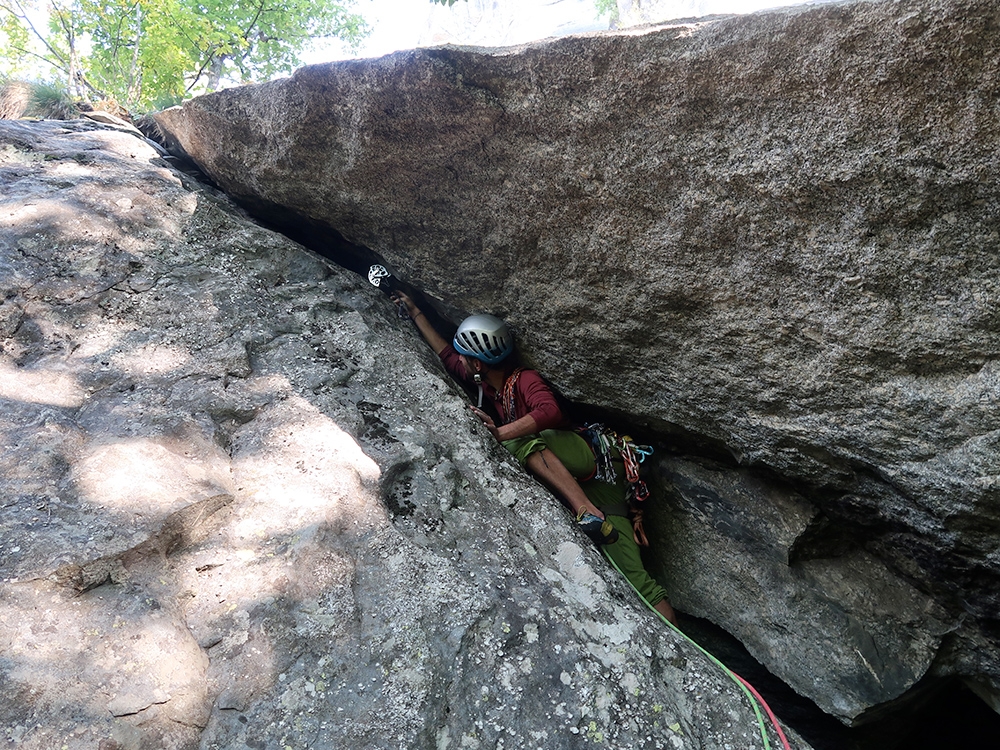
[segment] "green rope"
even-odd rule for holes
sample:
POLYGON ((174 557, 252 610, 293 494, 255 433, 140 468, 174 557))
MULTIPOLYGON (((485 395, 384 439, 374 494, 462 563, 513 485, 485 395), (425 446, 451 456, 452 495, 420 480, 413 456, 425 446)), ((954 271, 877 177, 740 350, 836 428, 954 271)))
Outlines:
POLYGON ((724 665, 721 661, 684 633, 653 607, 625 575, 606 550, 602 546, 601 551, 617 571, 622 575, 642 601, 667 625, 695 647, 734 681, 744 693, 753 709, 756 716, 765 750, 770 750, 771 746, 765 722, 758 703, 753 694, 741 678, 724 665))

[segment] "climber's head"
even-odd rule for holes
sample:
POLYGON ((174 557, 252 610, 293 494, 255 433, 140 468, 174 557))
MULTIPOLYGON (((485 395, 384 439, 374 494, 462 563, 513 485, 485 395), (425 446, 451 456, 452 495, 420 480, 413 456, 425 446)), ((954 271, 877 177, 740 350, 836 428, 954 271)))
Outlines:
POLYGON ((485 314, 471 316, 462 321, 454 337, 453 345, 458 353, 478 360, 490 367, 496 367, 513 352, 513 338, 507 325, 497 317, 485 314))

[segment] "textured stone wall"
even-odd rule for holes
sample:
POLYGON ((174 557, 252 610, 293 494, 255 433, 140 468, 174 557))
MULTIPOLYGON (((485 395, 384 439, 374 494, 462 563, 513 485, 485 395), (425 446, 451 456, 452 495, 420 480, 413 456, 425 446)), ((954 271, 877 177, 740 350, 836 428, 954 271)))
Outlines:
POLYGON ((428 348, 374 288, 271 231, 260 228, 216 192, 170 167, 139 134, 80 122, 2 122, 0 131, 0 497, 0 740, 26 750, 185 750, 197 748, 576 748, 589 741, 630 748, 752 747, 761 741, 753 711, 734 682, 650 614, 573 525, 569 515, 507 458, 474 418, 428 348))
MULTIPOLYGON (((571 398, 608 409, 737 465, 775 477, 778 494, 795 494, 796 537, 781 529, 765 537, 784 567, 767 574, 786 587, 774 612, 764 612, 754 592, 760 566, 740 566, 710 549, 720 518, 688 516, 705 542, 666 546, 662 563, 687 605, 736 631, 772 669, 847 723, 863 720, 868 708, 903 694, 925 673, 962 675, 988 696, 1000 683, 996 623, 1000 615, 1000 568, 995 553, 1000 522, 1000 193, 998 182, 1000 5, 994 0, 910 0, 814 6, 567 39, 510 50, 434 49, 302 69, 289 79, 197 99, 157 117, 174 149, 187 154, 244 205, 276 220, 303 217, 377 253, 456 318, 466 311, 491 311, 513 321, 525 356, 571 398), (854 586, 898 602, 902 638, 873 662, 864 654, 882 642, 880 604, 864 599, 854 586), (783 627, 815 616, 813 602, 824 595, 852 626, 783 627), (788 650, 854 659, 848 667, 831 656, 819 681, 791 665, 788 650), (723 605, 712 592, 731 578, 745 591, 723 605), (693 586, 691 564, 711 578, 693 586), (748 610, 762 622, 751 627, 740 621, 748 610)), ((742 507, 729 488, 709 511, 742 507)), ((668 492, 677 467, 662 466, 668 492)), ((696 506, 694 491, 678 507, 696 506)))

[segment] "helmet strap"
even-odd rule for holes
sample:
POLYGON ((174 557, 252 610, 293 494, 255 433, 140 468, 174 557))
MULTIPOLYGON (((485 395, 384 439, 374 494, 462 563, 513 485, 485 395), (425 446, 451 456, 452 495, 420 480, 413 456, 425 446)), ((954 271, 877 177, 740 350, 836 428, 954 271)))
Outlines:
POLYGON ((483 402, 483 398, 484 390, 482 384, 482 377, 480 373, 476 372, 473 376, 473 381, 477 384, 478 390, 478 401, 477 408, 482 408, 483 402))

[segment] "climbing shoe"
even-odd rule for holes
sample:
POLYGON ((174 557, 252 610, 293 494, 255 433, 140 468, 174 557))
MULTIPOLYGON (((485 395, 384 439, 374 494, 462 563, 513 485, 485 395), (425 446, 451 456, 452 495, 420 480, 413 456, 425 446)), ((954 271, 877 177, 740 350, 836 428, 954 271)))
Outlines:
POLYGON ((616 542, 618 538, 618 532, 608 520, 600 518, 588 512, 582 512, 576 519, 578 525, 590 539, 599 545, 606 545, 616 542))

